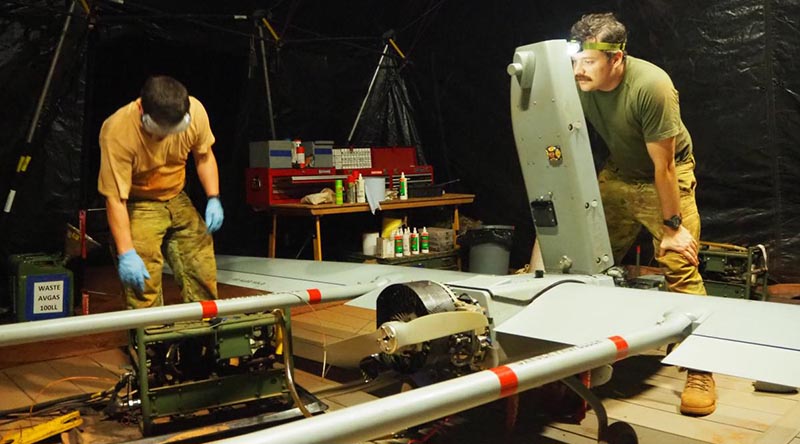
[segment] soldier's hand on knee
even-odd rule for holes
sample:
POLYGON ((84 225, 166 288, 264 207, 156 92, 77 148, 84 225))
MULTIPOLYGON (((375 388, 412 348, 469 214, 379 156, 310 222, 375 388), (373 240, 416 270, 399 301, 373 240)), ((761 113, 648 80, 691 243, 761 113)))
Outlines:
POLYGON ((131 249, 118 256, 118 273, 124 286, 132 288, 140 292, 144 292, 144 284, 145 280, 151 278, 147 270, 143 261, 134 249, 131 249))
POLYGON ((676 231, 665 227, 660 246, 659 256, 663 256, 667 250, 674 251, 684 256, 692 265, 699 266, 698 251, 698 242, 685 227, 680 226, 676 231))

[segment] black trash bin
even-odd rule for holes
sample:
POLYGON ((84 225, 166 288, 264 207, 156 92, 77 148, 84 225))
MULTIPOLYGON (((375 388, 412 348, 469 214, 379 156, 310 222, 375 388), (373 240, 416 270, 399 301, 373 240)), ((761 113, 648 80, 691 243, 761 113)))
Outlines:
POLYGON ((469 272, 502 275, 508 274, 510 251, 513 244, 514 226, 504 225, 489 225, 471 229, 459 238, 459 244, 469 248, 469 272))

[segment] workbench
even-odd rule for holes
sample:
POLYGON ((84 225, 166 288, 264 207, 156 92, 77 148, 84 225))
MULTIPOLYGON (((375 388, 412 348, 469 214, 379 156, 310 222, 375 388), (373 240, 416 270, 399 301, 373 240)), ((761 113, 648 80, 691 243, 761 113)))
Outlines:
MULTIPOLYGON (((269 237, 269 257, 275 257, 278 220, 278 216, 313 217, 315 234, 313 241, 313 255, 315 260, 322 260, 321 222, 321 216, 370 212, 369 205, 365 203, 348 203, 340 205, 332 204, 312 204, 288 203, 272 205, 268 208, 272 213, 272 230, 269 237)), ((419 208, 453 206, 453 225, 454 233, 458 232, 459 227, 458 206, 462 204, 471 204, 476 196, 472 194, 460 194, 448 193, 440 196, 409 198, 405 200, 388 200, 380 202, 380 211, 390 211, 414 209, 419 208)))

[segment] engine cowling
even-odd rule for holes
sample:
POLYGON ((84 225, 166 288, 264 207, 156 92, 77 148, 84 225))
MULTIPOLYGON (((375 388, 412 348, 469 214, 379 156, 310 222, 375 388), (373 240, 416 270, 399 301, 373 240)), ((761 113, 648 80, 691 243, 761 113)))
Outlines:
MULTIPOLYGON (((408 374, 425 370, 436 379, 444 379, 465 374, 480 369, 492 347, 488 329, 482 334, 477 334, 473 331, 459 333, 409 346, 391 355, 381 354, 378 359, 385 365, 397 371, 408 374)), ((387 286, 379 295, 376 304, 376 319, 377 327, 388 321, 408 322, 416 318, 438 313, 465 311, 485 313, 484 308, 475 300, 465 295, 458 298, 448 286, 434 281, 417 281, 387 286)))

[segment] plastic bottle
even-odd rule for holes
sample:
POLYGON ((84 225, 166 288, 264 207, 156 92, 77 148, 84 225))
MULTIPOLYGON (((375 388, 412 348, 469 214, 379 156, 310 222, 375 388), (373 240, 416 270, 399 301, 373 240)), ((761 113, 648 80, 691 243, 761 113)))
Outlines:
POLYGON ((403 252, 404 256, 410 256, 411 254, 410 239, 410 229, 407 227, 403 229, 403 252))
POLYGON ((395 230, 394 235, 395 258, 396 257, 403 257, 403 236, 400 230, 395 230))
POLYGON ((357 195, 356 202, 361 203, 365 203, 366 201, 365 186, 365 182, 363 178, 361 173, 359 173, 356 185, 357 185, 356 190, 357 195))
POLYGON ((401 175, 399 181, 399 196, 400 200, 406 200, 408 199, 407 186, 407 179, 404 174, 404 172, 401 172, 401 175))
POLYGON ((423 227, 422 231, 420 234, 421 253, 425 254, 430 252, 429 251, 429 234, 426 227, 423 227))
POLYGON ((297 148, 301 146, 302 142, 300 139, 294 139, 293 141, 292 139, 291 161, 292 167, 297 167, 298 163, 297 156, 297 148))
POLYGON ((419 235, 415 226, 410 234, 410 251, 412 255, 418 255, 420 252, 419 235))

